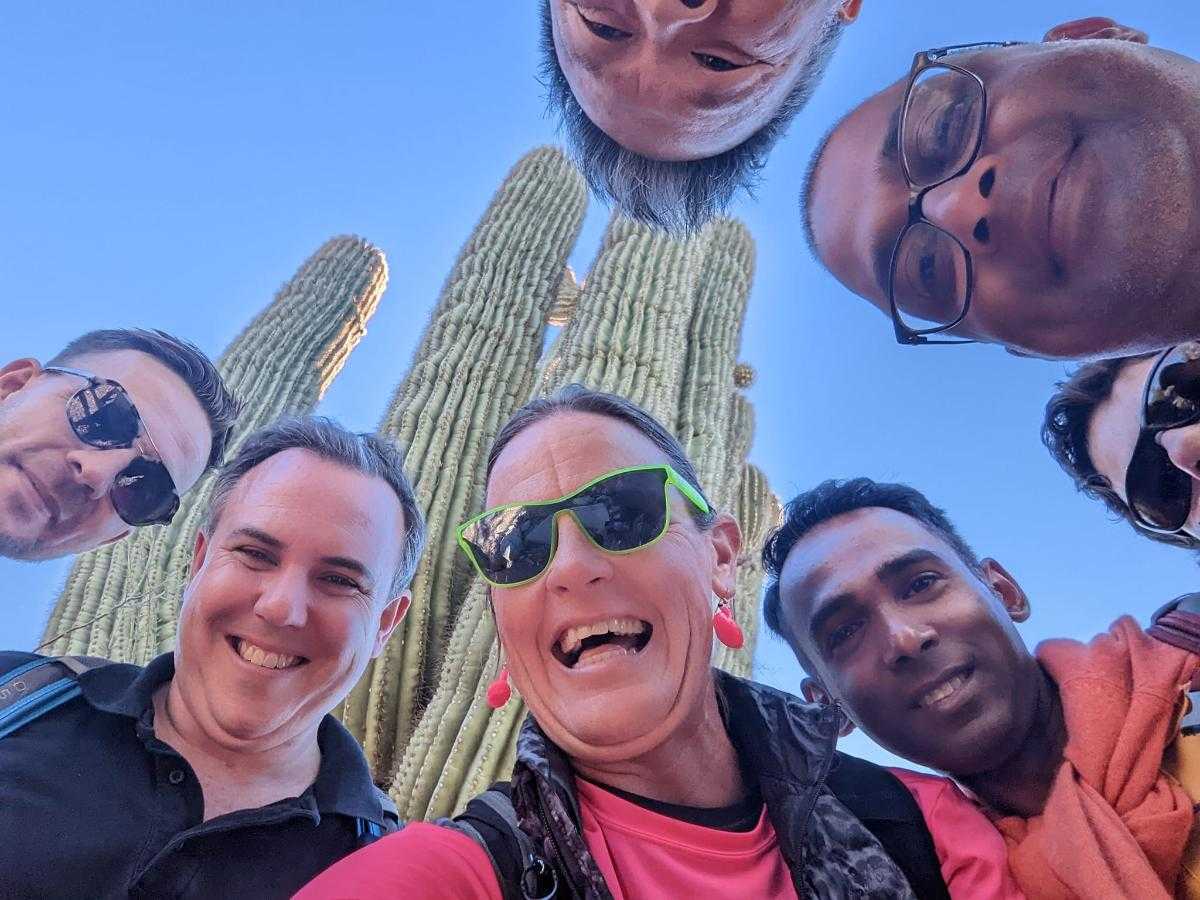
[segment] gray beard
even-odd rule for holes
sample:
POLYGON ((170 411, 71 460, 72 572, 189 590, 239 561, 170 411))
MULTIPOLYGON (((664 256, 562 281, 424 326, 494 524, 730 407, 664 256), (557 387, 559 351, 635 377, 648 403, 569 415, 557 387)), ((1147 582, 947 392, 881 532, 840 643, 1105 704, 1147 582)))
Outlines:
POLYGON ((36 538, 19 540, 8 535, 0 533, 0 557, 17 560, 31 561, 41 558, 36 555, 38 543, 36 538))

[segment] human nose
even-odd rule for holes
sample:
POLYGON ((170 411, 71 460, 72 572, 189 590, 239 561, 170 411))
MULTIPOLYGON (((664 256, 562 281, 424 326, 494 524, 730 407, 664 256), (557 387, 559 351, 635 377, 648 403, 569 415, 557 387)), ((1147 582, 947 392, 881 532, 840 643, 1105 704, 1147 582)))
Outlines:
POLYGON ((93 499, 99 499, 107 495, 117 477, 130 463, 136 455, 136 451, 129 449, 81 449, 67 453, 67 461, 72 476, 77 483, 86 487, 93 499))
POLYGON ((1200 480, 1200 424, 1163 431, 1158 435, 1158 441, 1167 453, 1173 464, 1194 479, 1200 480))
POLYGON ((557 519, 558 536, 556 550, 547 573, 547 588, 555 594, 564 595, 575 593, 603 582, 611 575, 611 563, 606 554, 594 545, 586 535, 573 517, 565 513, 560 513, 557 519))
POLYGON ((270 625, 281 628, 299 628, 304 626, 307 620, 307 577, 300 573, 293 574, 278 571, 261 592, 254 605, 255 614, 270 625))
POLYGON ((921 201, 921 212, 926 220, 954 236, 974 255, 985 255, 995 248, 994 195, 998 173, 998 164, 994 155, 977 159, 965 173, 927 191, 921 201))
POLYGON ((913 659, 936 645, 938 638, 935 630, 926 623, 915 622, 902 615, 886 616, 887 640, 886 662, 889 667, 895 667, 907 659, 913 659))
POLYGON ((704 20, 714 12, 718 4, 718 0, 651 0, 642 4, 644 13, 649 15, 658 24, 667 26, 691 23, 704 20))

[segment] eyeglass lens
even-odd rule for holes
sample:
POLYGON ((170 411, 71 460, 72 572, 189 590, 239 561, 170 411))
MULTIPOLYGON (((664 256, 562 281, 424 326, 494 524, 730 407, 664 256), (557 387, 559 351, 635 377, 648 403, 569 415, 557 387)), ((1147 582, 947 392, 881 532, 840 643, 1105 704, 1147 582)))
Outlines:
POLYGON ((554 543, 557 513, 569 509, 593 541, 603 549, 613 552, 625 552, 652 542, 663 530, 666 515, 665 482, 666 474, 661 468, 618 473, 558 503, 505 508, 478 520, 464 530, 464 536, 476 561, 488 579, 499 584, 514 584, 534 578, 549 564, 554 543))
MULTIPOLYGON (((980 83, 968 74, 952 69, 935 66, 919 71, 908 95, 898 140, 904 171, 912 189, 921 190, 937 185, 961 173, 969 165, 978 148, 984 125, 984 94, 980 83)), ((966 307, 969 278, 969 265, 965 249, 955 237, 928 222, 918 221, 904 232, 893 259, 893 296, 907 326, 917 331, 955 321, 966 307)))
POLYGON ((1129 506, 1143 524, 1158 530, 1170 532, 1177 531, 1185 525, 1191 512, 1194 484, 1190 475, 1175 465, 1166 449, 1156 441, 1155 436, 1163 431, 1186 426, 1200 421, 1200 344, 1191 342, 1174 347, 1157 362, 1148 379, 1143 410, 1143 428, 1126 473, 1126 494, 1129 506))
POLYGON ((1145 426, 1160 430, 1177 427, 1194 422, 1200 417, 1200 343, 1189 342, 1175 347, 1160 360, 1151 376, 1147 391, 1144 412, 1145 426))
MULTIPOLYGON (((142 428, 139 414, 123 387, 115 382, 100 380, 76 392, 67 402, 67 416, 72 428, 82 442, 100 449, 126 448, 132 446, 142 428)), ((122 520, 131 526, 168 522, 178 507, 179 500, 173 480, 161 461, 138 457, 117 475, 108 494, 115 510, 122 520)))
POLYGON ((136 410, 123 388, 114 382, 102 381, 77 391, 67 403, 67 415, 75 434, 87 444, 103 449, 124 448, 132 445, 140 429, 140 419, 136 410))

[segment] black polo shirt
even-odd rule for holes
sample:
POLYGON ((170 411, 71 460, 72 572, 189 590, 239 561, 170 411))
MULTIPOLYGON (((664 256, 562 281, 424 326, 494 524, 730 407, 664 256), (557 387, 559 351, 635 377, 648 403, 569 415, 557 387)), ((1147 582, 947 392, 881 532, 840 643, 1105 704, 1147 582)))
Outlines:
MULTIPOLYGON (((145 667, 113 663, 86 672, 78 678, 83 694, 0 739, 0 897, 84 898, 149 897, 255 898, 288 897, 323 869, 369 840, 359 836, 368 821, 388 832, 396 827, 372 781, 360 747, 338 721, 327 715, 319 727, 320 767, 316 780, 301 796, 203 821, 203 798, 199 782, 186 759, 154 736, 152 694, 174 675, 173 653, 165 653, 145 667)), ((38 657, 30 653, 0 652, 0 675, 38 657)))

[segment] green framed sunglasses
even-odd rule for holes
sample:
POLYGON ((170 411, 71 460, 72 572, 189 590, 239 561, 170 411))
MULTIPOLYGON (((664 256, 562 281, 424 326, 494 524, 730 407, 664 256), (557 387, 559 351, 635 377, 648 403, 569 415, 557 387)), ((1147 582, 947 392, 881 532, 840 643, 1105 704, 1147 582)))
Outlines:
POLYGON ((481 577, 492 587, 507 588, 520 586, 538 579, 550 565, 557 549, 559 513, 568 512, 595 546, 608 553, 626 554, 652 546, 666 533, 670 520, 669 486, 673 486, 705 515, 711 510, 703 496, 668 464, 629 466, 605 473, 562 497, 547 501, 507 504, 492 508, 464 522, 457 529, 457 542, 481 577))

